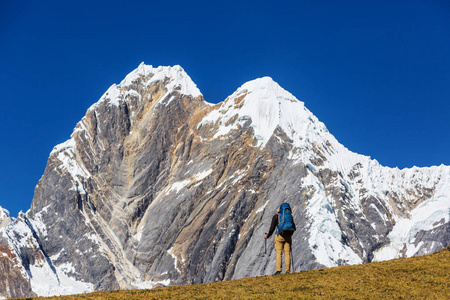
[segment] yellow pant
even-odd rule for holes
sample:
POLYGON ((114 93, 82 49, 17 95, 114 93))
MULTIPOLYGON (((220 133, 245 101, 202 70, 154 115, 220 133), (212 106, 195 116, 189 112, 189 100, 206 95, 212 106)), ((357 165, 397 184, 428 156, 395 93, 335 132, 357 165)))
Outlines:
POLYGON ((276 271, 282 271, 282 254, 284 249, 285 260, 286 270, 286 272, 290 272, 290 266, 291 268, 290 259, 290 255, 292 240, 292 235, 275 235, 275 239, 276 263, 276 271))

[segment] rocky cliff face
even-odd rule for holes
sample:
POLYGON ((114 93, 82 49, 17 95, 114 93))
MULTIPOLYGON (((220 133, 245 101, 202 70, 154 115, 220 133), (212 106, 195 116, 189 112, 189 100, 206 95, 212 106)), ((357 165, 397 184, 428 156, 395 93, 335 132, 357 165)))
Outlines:
POLYGON ((149 288, 159 284, 168 285, 199 283, 270 274, 274 272, 275 254, 271 241, 265 254, 263 235, 269 228, 271 218, 282 201, 291 203, 298 230, 293 234, 295 271, 427 254, 449 246, 450 192, 450 166, 398 170, 383 167, 374 160, 351 152, 340 144, 305 106, 268 77, 246 83, 223 102, 215 105, 207 103, 195 85, 180 66, 153 68, 142 64, 118 85, 112 85, 76 126, 70 140, 55 147, 49 157, 44 175, 37 185, 31 209, 13 221, 0 216, 0 267, 9 275, 0 281, 0 294, 7 297, 63 294, 124 288, 149 288))

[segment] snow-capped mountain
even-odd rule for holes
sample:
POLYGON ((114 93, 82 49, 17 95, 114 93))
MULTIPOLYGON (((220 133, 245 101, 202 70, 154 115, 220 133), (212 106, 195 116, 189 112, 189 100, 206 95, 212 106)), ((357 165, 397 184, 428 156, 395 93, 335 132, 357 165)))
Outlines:
POLYGON ((159 285, 199 283, 270 274, 274 273, 275 255, 271 242, 265 255, 263 237, 278 206, 283 202, 290 202, 298 229, 294 235, 293 255, 295 271, 427 254, 450 245, 450 166, 398 170, 381 166, 376 160, 351 152, 338 142, 322 123, 297 99, 268 77, 247 82, 223 102, 216 104, 207 103, 195 84, 180 66, 155 68, 142 64, 120 83, 112 85, 77 124, 69 140, 55 147, 49 157, 44 175, 38 183, 30 211, 15 218, 0 208, 0 265, 8 276, 0 282, 0 296, 52 295, 124 288, 147 288, 159 285), (13 287, 16 280, 21 280, 21 291, 13 287))

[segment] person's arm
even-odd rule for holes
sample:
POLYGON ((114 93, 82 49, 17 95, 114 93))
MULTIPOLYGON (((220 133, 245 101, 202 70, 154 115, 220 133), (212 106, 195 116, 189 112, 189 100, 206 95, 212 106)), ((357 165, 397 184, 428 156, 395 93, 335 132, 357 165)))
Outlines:
POLYGON ((278 224, 278 216, 279 215, 275 214, 272 219, 272 220, 270 228, 269 233, 265 235, 265 237, 266 239, 270 237, 273 233, 275 229, 278 224))

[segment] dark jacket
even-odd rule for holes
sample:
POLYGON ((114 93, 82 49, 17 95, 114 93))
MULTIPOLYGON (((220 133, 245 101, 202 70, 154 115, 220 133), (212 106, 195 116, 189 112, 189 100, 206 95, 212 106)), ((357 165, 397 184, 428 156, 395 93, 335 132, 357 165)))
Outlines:
MULTIPOLYGON (((276 215, 273 215, 271 224, 270 229, 267 235, 268 235, 268 239, 271 236, 277 227, 278 225, 278 214, 274 214, 276 215)), ((294 219, 293 222, 294 230, 296 229, 294 219)))

